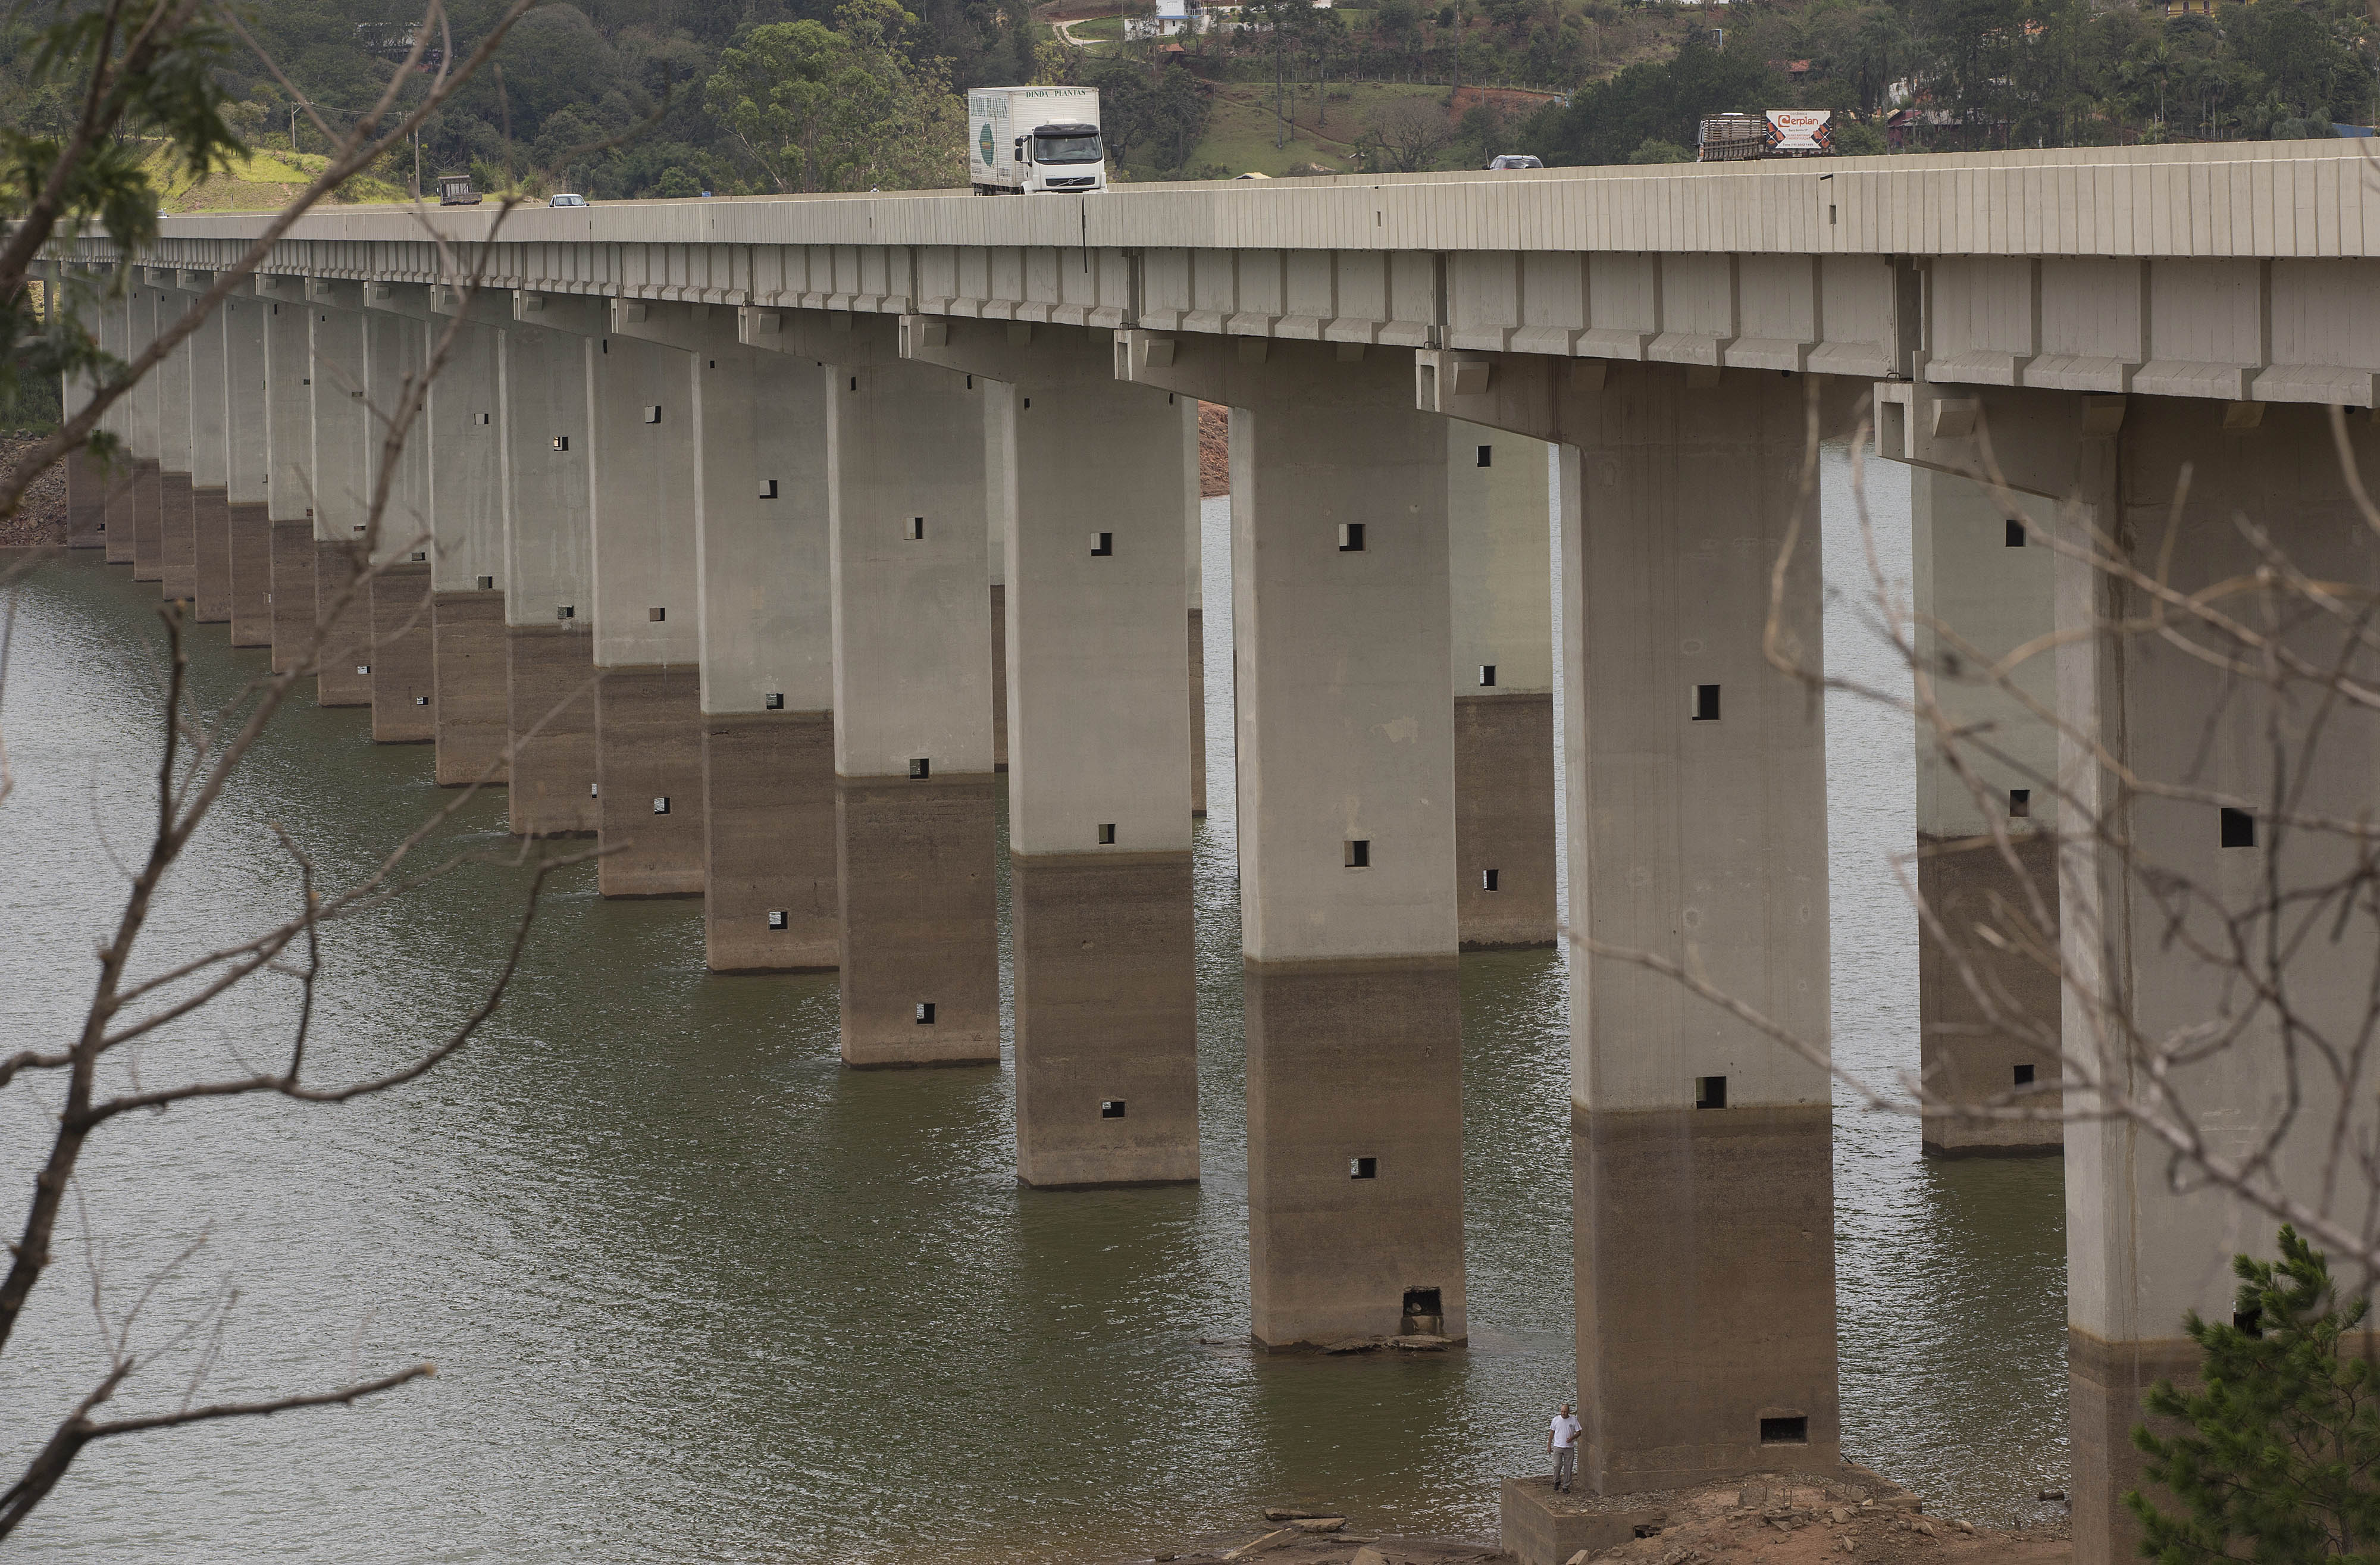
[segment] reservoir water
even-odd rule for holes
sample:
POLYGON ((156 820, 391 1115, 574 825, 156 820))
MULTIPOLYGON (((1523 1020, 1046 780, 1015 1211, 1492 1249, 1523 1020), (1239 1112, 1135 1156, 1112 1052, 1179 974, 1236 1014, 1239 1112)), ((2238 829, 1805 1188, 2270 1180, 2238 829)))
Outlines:
MULTIPOLYGON (((1208 503, 1209 800, 1196 848, 1205 1183, 1194 1188, 1035 1193, 1014 1183, 1005 1071, 846 1072, 837 1064, 832 977, 705 976, 698 902, 603 902, 579 868, 550 898, 515 993, 477 1043, 422 1083, 370 1104, 328 1110, 243 1099, 116 1122, 92 1145, 53 1269, 0 1369, 0 1457, 18 1464, 103 1365, 91 1278, 112 1319, 193 1238, 207 1242, 148 1304, 135 1339, 152 1347, 236 1289, 204 1398, 306 1390, 429 1357, 440 1375, 367 1405, 93 1446, 17 1542, 42 1561, 1009 1561, 1143 1558, 1283 1502, 1330 1502, 1378 1531, 1493 1534, 1498 1479, 1538 1467, 1550 1407, 1572 1394, 1566 1020, 1561 957, 1551 952, 1463 958, 1470 1351, 1426 1358, 1263 1358, 1220 1344, 1246 1331, 1245 1170, 1224 504, 1208 503)), ((2062 1190, 2057 1161, 1927 1163, 1912 1121, 1842 1108, 1836 1127, 1844 1450, 1957 1515, 2012 1523, 2066 1471, 2062 1190)), ((39 572, 18 593, 1 714, 18 791, 0 807, 0 1049, 70 1037, 151 806, 161 674, 154 588, 81 553, 39 572)), ((145 967, 208 948, 288 907, 297 878, 269 834, 285 826, 333 880, 352 877, 448 795, 431 785, 427 750, 371 744, 367 714, 307 702, 266 740, 162 902, 145 967)), ((1913 841, 1908 722, 1840 697, 1828 705, 1837 1051, 1875 1075, 1915 1064, 1914 924, 1886 861, 1913 841)), ((314 1071, 338 1077, 401 1059, 468 1012, 492 970, 527 877, 479 863, 329 940, 314 1071)), ((243 1070, 284 1048, 296 986, 277 977, 148 1044, 129 1065, 150 1080, 243 1070)), ((1840 451, 1828 467, 1828 663, 1891 673, 1861 613, 1864 576, 1840 451)), ((36 1080, 0 1088, 0 1152, 11 1235, 55 1093, 36 1080)), ((193 632, 195 690, 219 701, 263 665, 212 625, 193 632)), ((439 834, 436 851, 513 854, 501 791, 471 800, 439 834)), ((1907 476, 1884 466, 1870 485, 1888 571, 1908 571, 1907 476)), ((197 1367, 201 1338, 132 1383, 127 1411, 176 1403, 197 1367)))

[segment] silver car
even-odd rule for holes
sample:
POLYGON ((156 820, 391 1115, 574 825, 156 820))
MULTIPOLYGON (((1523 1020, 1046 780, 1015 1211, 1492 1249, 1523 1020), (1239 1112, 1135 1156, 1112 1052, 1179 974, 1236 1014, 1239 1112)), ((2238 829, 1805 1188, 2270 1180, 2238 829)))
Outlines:
POLYGON ((1491 157, 1486 167, 1490 171, 1499 171, 1515 169, 1537 169, 1545 166, 1539 157, 1524 154, 1507 154, 1491 157))
POLYGON ((550 208, 583 208, 589 205, 583 195, 569 193, 552 195, 549 203, 550 208))

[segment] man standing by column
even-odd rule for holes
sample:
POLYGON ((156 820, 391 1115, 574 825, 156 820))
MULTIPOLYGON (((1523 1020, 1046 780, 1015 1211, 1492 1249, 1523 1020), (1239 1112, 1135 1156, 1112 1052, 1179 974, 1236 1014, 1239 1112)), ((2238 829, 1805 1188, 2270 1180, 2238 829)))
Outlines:
POLYGON ((1553 1459, 1553 1487, 1559 1492, 1571 1490, 1574 1481, 1576 1441, 1583 1426, 1574 1416, 1572 1405, 1565 1402, 1551 1421, 1548 1435, 1548 1450, 1553 1459))

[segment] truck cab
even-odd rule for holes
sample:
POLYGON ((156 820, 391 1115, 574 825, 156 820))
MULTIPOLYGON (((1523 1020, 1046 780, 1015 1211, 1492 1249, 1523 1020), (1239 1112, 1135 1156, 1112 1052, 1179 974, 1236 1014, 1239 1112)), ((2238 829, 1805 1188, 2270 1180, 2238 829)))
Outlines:
POLYGON ((1105 188, 1105 155, 1097 125, 1063 122, 1038 126, 1028 134, 1015 138, 1015 156, 1026 174, 1023 188, 1028 190, 1092 190, 1105 188))

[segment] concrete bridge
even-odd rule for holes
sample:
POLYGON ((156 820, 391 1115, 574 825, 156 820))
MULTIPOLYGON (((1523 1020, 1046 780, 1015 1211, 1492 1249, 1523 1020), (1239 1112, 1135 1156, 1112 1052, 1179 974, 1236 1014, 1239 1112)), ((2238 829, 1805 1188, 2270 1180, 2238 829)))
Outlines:
MULTIPOLYGON (((1565 670, 1569 906, 1596 940, 1695 956, 1718 986, 1812 1037, 1829 1018, 1825 756, 1819 707, 1763 657, 1772 565, 1797 506, 1814 382, 1828 426, 1872 394, 1881 455, 1919 467, 1920 590, 1988 650, 2085 614, 2094 590, 1970 483, 1983 432, 2037 524, 2154 538, 2183 460, 2197 460, 2197 503, 2173 545, 2179 577, 2214 580, 2236 564, 2235 506, 2351 580, 2373 568, 2333 466, 2325 407, 2380 402, 2380 184, 2351 146, 2332 142, 1143 188, 1011 202, 936 193, 609 205, 584 211, 331 211, 305 219, 177 358, 109 419, 138 459, 113 488, 74 471, 74 533, 283 661, 301 651, 381 480, 394 495, 367 610, 329 626, 320 698, 370 708, 376 738, 435 744, 439 780, 505 779, 515 831, 631 841, 600 870, 606 895, 703 894, 713 968, 841 967, 844 1059, 856 1067, 997 1059, 993 772, 1010 772, 1020 1178, 1052 1186, 1197 1177, 1189 833, 1201 801, 1196 403, 1230 405, 1241 889, 1245 934, 1253 1331, 1269 1344, 1464 1326, 1456 951, 1553 939, 1553 659, 1565 670), (466 319, 413 441, 385 473, 378 431, 455 316, 466 319), (1564 635, 1552 642, 1543 442, 1554 450, 1564 635)), ((1838 1461, 1829 1088, 1825 1072, 1639 968, 1572 963, 1578 1357, 1590 1483, 1613 1493, 1838 1461)), ((2076 1545, 2087 1565, 2129 1557, 2121 1507, 2141 1388, 2191 1362, 2180 1313, 2228 1309, 2227 1256, 2270 1226, 2210 1196, 2169 1196, 2156 1150, 2088 1121, 2067 1129, 2076 1545)), ((2219 734, 2226 786, 2260 788, 2257 698, 2082 637, 2041 692, 2143 766, 2219 734)), ((2140 1026, 2169 1025, 2195 992, 2184 958, 2119 914, 2087 843, 2067 849, 2068 961, 2124 976, 2140 1026)), ((135 352, 246 248, 259 218, 176 218, 100 328, 111 350, 135 352)), ((2033 1060, 2006 1038, 1927 1037, 1927 1068, 1985 1094, 2033 1060)), ((2266 1113, 2262 1054, 2209 1066, 2217 1114, 2266 1113)), ((1788 633, 1816 657, 1821 584, 1808 547, 1783 581, 1788 633)), ((1920 832, 1949 840, 1979 829, 1971 795, 1924 775, 1920 832)), ((2137 819, 2160 853, 2212 859, 2212 810, 2137 819)), ((1924 871, 1942 906, 2009 891, 1991 866, 1944 858, 1924 871)), ((2343 818, 2370 803, 2365 758, 2338 754, 2307 786, 2343 818)), ((2056 896, 2055 807, 2037 807, 2026 862, 2056 896)), ((2060 765, 2040 728, 2010 741, 2010 775, 2060 765)), ((1928 1022, 1961 1024, 1958 987, 1928 968, 1928 1022)), ((60 265, 127 265, 96 237, 59 249, 60 265)), ((2044 1139, 1928 1130, 1929 1150, 2044 1139)), ((2010 975, 2048 1013, 2056 979, 2010 975)))

